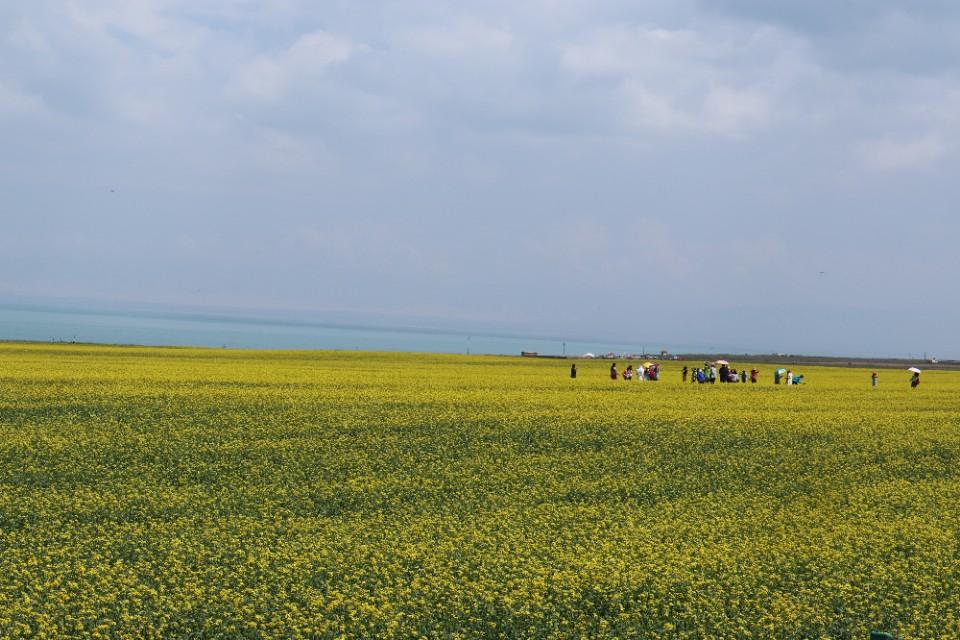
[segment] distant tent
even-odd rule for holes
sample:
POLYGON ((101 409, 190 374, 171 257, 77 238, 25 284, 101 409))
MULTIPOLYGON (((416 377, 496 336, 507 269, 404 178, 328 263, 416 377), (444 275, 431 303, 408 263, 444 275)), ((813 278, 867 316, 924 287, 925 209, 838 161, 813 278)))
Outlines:
POLYGON ((589 352, 584 354, 583 355, 582 357, 586 359, 592 359, 596 358, 595 354, 589 352))

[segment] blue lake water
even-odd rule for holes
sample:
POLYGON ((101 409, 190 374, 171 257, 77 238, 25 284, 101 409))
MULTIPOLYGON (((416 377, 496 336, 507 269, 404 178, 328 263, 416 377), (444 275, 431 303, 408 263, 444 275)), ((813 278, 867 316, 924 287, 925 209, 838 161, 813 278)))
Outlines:
POLYGON ((518 355, 522 351, 533 351, 545 355, 581 355, 585 353, 642 353, 646 345, 607 341, 574 340, 514 335, 501 335, 440 330, 340 325, 187 314, 102 311, 97 312, 0 306, 0 340, 87 342, 91 343, 272 349, 315 349, 449 353, 498 354, 518 355))

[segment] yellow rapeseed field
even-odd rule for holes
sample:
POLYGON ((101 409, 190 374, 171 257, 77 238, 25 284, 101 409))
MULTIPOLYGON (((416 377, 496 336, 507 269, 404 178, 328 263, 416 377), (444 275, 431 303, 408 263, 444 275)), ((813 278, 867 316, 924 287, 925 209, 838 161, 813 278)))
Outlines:
POLYGON ((682 385, 678 363, 666 364, 660 383, 610 381, 607 362, 582 362, 578 380, 568 378, 569 362, 487 357, 131 348, 4 344, 0 357, 0 638, 866 638, 874 628, 910 638, 960 638, 960 373, 927 372, 919 389, 908 388, 908 372, 881 371, 880 388, 870 389, 869 371, 798 367, 808 384, 789 389, 772 385, 773 366, 763 366, 759 385, 682 385))

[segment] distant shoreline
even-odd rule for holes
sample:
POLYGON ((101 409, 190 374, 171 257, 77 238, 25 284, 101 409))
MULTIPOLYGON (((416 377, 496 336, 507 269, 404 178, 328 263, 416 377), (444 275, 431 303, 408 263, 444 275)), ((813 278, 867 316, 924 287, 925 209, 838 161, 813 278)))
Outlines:
POLYGON ((546 360, 587 361, 624 361, 646 359, 674 363, 680 366, 724 359, 734 362, 777 365, 801 365, 846 368, 904 369, 910 366, 919 366, 927 370, 960 370, 960 361, 948 360, 935 363, 926 362, 921 359, 848 357, 763 354, 741 354, 719 353, 675 354, 664 360, 658 356, 637 354, 630 357, 617 356, 613 357, 599 356, 592 358, 577 355, 529 354, 471 354, 423 351, 379 350, 336 348, 256 348, 232 346, 224 347, 170 344, 166 345, 53 340, 49 341, 8 339, 0 338, 0 345, 72 346, 153 349, 197 349, 215 351, 244 351, 329 352, 428 355, 522 358, 546 360))

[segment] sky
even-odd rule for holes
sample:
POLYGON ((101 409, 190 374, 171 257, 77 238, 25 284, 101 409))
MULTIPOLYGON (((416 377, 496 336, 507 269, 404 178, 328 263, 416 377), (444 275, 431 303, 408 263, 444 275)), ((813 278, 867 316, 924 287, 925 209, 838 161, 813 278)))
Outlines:
POLYGON ((273 0, 35 0, 0 4, 0 296, 301 314, 575 337, 613 337, 651 344, 702 344, 747 351, 865 355, 931 354, 960 358, 960 298, 957 294, 960 181, 960 4, 943 0, 809 0, 787 3, 758 0, 540 0, 478 3, 273 0))

